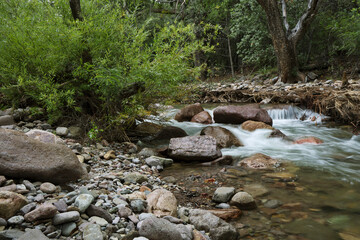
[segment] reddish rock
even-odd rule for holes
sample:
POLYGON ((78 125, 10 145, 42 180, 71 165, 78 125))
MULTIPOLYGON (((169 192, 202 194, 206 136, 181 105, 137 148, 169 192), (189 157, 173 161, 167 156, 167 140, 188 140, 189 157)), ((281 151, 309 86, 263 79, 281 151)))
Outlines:
POLYGON ((190 105, 189 105, 183 108, 176 114, 175 119, 176 120, 179 122, 187 121, 191 121, 192 118, 197 114, 203 111, 205 111, 204 110, 200 104, 198 103, 190 105))
POLYGON ((9 218, 15 215, 15 213, 21 209, 21 208, 27 204, 27 199, 23 196, 19 194, 13 192, 5 191, 0 191, 0 218, 8 219, 9 218))
POLYGON ((45 219, 49 219, 54 217, 55 216, 57 212, 57 208, 53 205, 50 203, 44 203, 34 210, 28 213, 24 216, 25 221, 29 222, 33 222, 37 220, 45 219))
POLYGON ((220 123, 241 124, 248 120, 258 121, 263 122, 271 126, 272 126, 272 120, 267 111, 263 109, 260 108, 259 105, 251 104, 252 105, 236 106, 232 105, 226 106, 222 106, 215 108, 214 113, 214 120, 216 123, 220 123))
POLYGON ((207 210, 207 211, 220 218, 224 220, 229 220, 239 218, 241 216, 242 212, 240 209, 235 208, 232 208, 228 209, 219 209, 207 210))
POLYGON ((217 143, 218 148, 228 148, 232 146, 243 146, 243 145, 240 141, 232 132, 225 128, 221 127, 214 126, 210 126, 203 129, 200 134, 202 135, 211 136, 215 138, 217 143))
POLYGON ((295 141, 294 140, 294 144, 307 144, 305 143, 312 144, 321 144, 324 142, 320 139, 315 137, 308 137, 306 138, 302 138, 295 141))
POLYGON ((268 156, 260 153, 258 153, 244 159, 238 163, 238 166, 250 168, 255 169, 266 169, 273 168, 281 164, 280 163, 279 161, 268 156))
POLYGON ((221 157, 222 154, 216 143, 216 139, 210 136, 188 136, 190 137, 176 138, 171 138, 169 146, 169 156, 174 159, 184 161, 197 161, 206 162, 214 160, 221 157))
POLYGON ((193 117, 192 116, 191 122, 195 122, 205 124, 211 124, 213 123, 211 115, 206 111, 203 111, 197 114, 193 117))
POLYGON ((273 130, 275 129, 271 126, 263 122, 248 120, 241 125, 242 129, 249 131, 254 131, 258 129, 269 129, 273 130))

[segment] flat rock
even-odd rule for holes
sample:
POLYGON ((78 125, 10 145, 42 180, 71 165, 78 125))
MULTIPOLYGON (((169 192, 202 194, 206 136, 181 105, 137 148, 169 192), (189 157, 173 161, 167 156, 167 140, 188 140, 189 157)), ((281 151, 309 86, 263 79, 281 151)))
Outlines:
POLYGON ((249 193, 249 194, 255 198, 261 197, 266 195, 269 194, 269 190, 264 186, 260 184, 255 183, 253 184, 249 184, 244 186, 244 191, 249 193))
POLYGON ((93 216, 89 218, 89 222, 95 223, 100 226, 103 227, 107 225, 108 223, 109 222, 104 219, 100 217, 94 216, 93 216))
POLYGON ((80 194, 75 200, 75 204, 74 202, 75 207, 79 208, 79 211, 82 213, 86 211, 86 210, 90 205, 93 202, 94 198, 92 195, 88 194, 80 194))
POLYGON ((273 173, 269 173, 263 174, 263 177, 277 179, 281 181, 287 182, 291 181, 295 181, 297 179, 296 175, 288 172, 275 172, 273 173))
POLYGON ((57 184, 64 183, 86 177, 87 173, 78 160, 76 156, 68 147, 58 144, 47 144, 33 139, 20 132, 11 130, 0 129, 0 149, 2 150, 0 153, 0 172, 5 176, 16 178, 22 178, 36 180, 44 182, 51 182, 57 184))
POLYGON ((246 130, 247 131, 254 131, 258 129, 268 129, 273 130, 275 129, 271 126, 263 122, 249 120, 247 121, 246 121, 241 125, 242 129, 246 130))
POLYGON ((49 238, 44 235, 39 229, 27 229, 25 233, 17 240, 30 240, 34 239, 39 240, 49 240, 49 238))
POLYGON ((200 161, 202 162, 211 161, 221 157, 223 155, 217 145, 216 139, 210 136, 188 136, 190 137, 176 138, 171 138, 169 146, 169 156, 174 159, 178 160, 189 161, 200 161))
POLYGON ((103 240, 104 238, 102 233, 101 230, 100 226, 96 224, 90 223, 84 228, 83 235, 83 240, 103 240))
POLYGON ((66 223, 61 226, 61 234, 64 236, 69 236, 75 231, 77 227, 76 223, 72 222, 68 222, 70 223, 66 223))
POLYGON ((281 164, 280 161, 279 161, 268 156, 260 153, 258 153, 244 159, 238 163, 238 166, 254 169, 270 169, 278 167, 281 164))
POLYGON ((150 212, 159 217, 167 216, 168 215, 173 216, 175 217, 177 213, 177 200, 173 193, 165 189, 157 189, 147 195, 148 208, 148 212, 150 212))
POLYGON ((86 214, 91 217, 94 216, 96 216, 104 219, 109 222, 112 222, 112 217, 109 212, 104 209, 100 207, 94 206, 96 205, 91 204, 86 210, 86 214))
POLYGON ((27 199, 23 196, 19 194, 13 192, 5 191, 0 191, 0 218, 8 219, 9 218, 15 215, 15 213, 28 203, 27 199))
POLYGON ((140 184, 148 180, 147 176, 137 172, 133 172, 128 174, 124 177, 125 184, 126 183, 140 183, 140 184))
MULTIPOLYGON (((1 231, 0 232, 0 240, 13 240, 17 239, 17 240, 24 235, 24 232, 18 229, 7 229, 9 230, 1 231)), ((21 239, 23 240, 27 239, 26 240, 32 239, 34 238, 25 238, 21 239)))

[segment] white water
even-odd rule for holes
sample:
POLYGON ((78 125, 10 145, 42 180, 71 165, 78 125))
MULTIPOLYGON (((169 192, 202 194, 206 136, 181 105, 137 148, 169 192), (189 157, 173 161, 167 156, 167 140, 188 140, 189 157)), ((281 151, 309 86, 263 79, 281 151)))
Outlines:
MULTIPOLYGON (((360 167, 360 136, 354 136, 349 132, 336 128, 331 128, 324 126, 321 122, 322 116, 309 110, 305 110, 295 107, 290 107, 287 109, 272 109, 268 111, 273 120, 273 127, 280 130, 291 139, 297 139, 306 136, 313 136, 321 139, 325 142, 319 145, 309 144, 293 144, 278 138, 268 138, 271 130, 260 129, 253 132, 242 130, 241 125, 219 124, 211 124, 211 126, 220 126, 228 129, 238 137, 244 145, 243 147, 235 147, 222 149, 223 155, 230 155, 240 158, 244 158, 256 153, 262 153, 270 156, 276 158, 294 162, 298 165, 303 166, 309 166, 317 169, 331 172, 335 176, 351 182, 354 181, 360 182, 360 177, 359 173, 360 167), (299 120, 305 114, 304 121, 299 120)), ((178 122, 172 119, 169 124, 183 129, 190 135, 194 135, 199 134, 202 129, 209 125, 187 122, 178 122)), ((173 116, 178 110, 172 110, 168 115, 173 116)), ((207 109, 212 116, 212 110, 207 109)))

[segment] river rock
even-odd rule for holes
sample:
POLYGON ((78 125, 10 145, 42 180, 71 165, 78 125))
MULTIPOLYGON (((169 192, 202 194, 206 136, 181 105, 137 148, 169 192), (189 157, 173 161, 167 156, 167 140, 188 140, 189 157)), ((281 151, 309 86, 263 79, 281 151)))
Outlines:
POLYGON ((215 138, 217 143, 218 148, 228 148, 232 146, 243 146, 243 145, 240 141, 232 132, 225 128, 216 126, 210 126, 203 129, 202 130, 200 134, 202 135, 211 136, 215 138))
POLYGON ((152 240, 162 240, 166 239, 177 240, 192 240, 193 236, 192 235, 192 229, 189 228, 182 224, 174 224, 164 219, 154 217, 150 217, 138 223, 138 228, 140 236, 142 236, 152 240))
POLYGON ((27 199, 23 196, 19 194, 13 192, 5 191, 0 191, 0 218, 8 219, 9 218, 13 216, 19 210, 24 206, 27 204, 27 199))
POLYGON ((69 135, 71 138, 75 138, 77 139, 81 137, 83 133, 83 130, 79 127, 75 126, 71 126, 67 129, 69 130, 69 135))
POLYGON ((56 190, 56 186, 53 184, 48 182, 44 182, 46 183, 42 183, 40 186, 40 189, 42 192, 50 194, 55 192, 56 190))
POLYGON ((217 147, 216 139, 210 136, 188 136, 190 137, 176 138, 171 138, 169 146, 169 156, 174 159, 178 160, 189 161, 201 161, 205 162, 214 160, 222 156, 221 150, 217 147))
POLYGON ((189 105, 181 109, 175 116, 175 120, 176 120, 179 122, 187 121, 191 121, 192 118, 197 114, 203 111, 205 111, 204 110, 200 104, 198 103, 190 105, 189 105))
POLYGON ((224 203, 228 202, 235 193, 235 188, 233 187, 220 187, 216 189, 212 198, 212 201, 220 203, 224 203))
POLYGON ((9 225, 18 225, 22 223, 23 223, 24 219, 24 217, 22 216, 14 216, 10 218, 9 217, 8 221, 7 221, 9 225))
POLYGON ((44 203, 36 208, 36 209, 28 213, 24 216, 26 222, 33 222, 37 220, 39 220, 53 218, 57 212, 57 208, 50 203, 44 203))
POLYGON ((161 217, 169 215, 175 217, 177 213, 177 200, 173 193, 165 189, 157 189, 147 195, 148 208, 148 212, 152 212, 155 216, 161 217))
POLYGON ((216 216, 226 221, 229 220, 239 218, 241 216, 242 212, 240 209, 236 208, 231 208, 227 209, 215 209, 207 210, 207 211, 216 216))
POLYGON ((283 138, 285 140, 289 140, 289 139, 284 133, 277 129, 275 129, 270 133, 269 138, 283 138))
POLYGON ((0 126, 2 126, 13 125, 15 122, 12 116, 8 115, 3 115, 5 116, 0 116, 0 126))
POLYGON ((253 155, 250 157, 244 159, 238 163, 238 166, 255 169, 269 169, 274 168, 280 165, 280 163, 279 161, 268 156, 260 153, 256 153, 258 154, 253 155))
POLYGON ((168 158, 164 158, 156 156, 152 156, 145 159, 146 164, 150 166, 162 166, 167 167, 172 165, 173 164, 173 160, 168 158))
POLYGON ((142 122, 136 126, 135 131, 139 134, 144 136, 153 135, 157 134, 157 133, 164 127, 160 125, 155 123, 149 122, 142 122))
POLYGON ((232 165, 232 164, 234 161, 233 157, 228 155, 224 155, 226 156, 223 156, 219 158, 212 161, 208 162, 201 163, 201 165, 206 166, 223 165, 232 165))
POLYGON ((147 176, 137 172, 133 172, 128 174, 124 177, 125 184, 126 183, 138 183, 140 184, 148 180, 147 176))
POLYGON ((61 226, 61 234, 64 236, 69 236, 75 231, 77 227, 76 223, 72 222, 68 222, 70 223, 66 223, 61 226))
POLYGON ((91 216, 93 217, 89 218, 89 222, 95 223, 102 227, 106 226, 108 223, 109 222, 104 219, 100 217, 95 216, 91 216))
POLYGON ((144 200, 140 199, 135 199, 130 202, 131 209, 136 213, 140 213, 144 211, 145 211, 146 207, 146 202, 144 200))
POLYGON ((305 137, 307 138, 302 138, 294 141, 294 144, 321 144, 324 142, 320 139, 315 137, 305 137))
POLYGON ((0 129, 0 149, 2 150, 0 153, 0 171, 3 175, 16 178, 24 178, 46 182, 48 181, 57 184, 64 183, 86 177, 87 173, 78 160, 76 156, 70 149, 65 146, 57 144, 47 144, 30 138, 21 132, 3 129, 0 129))
POLYGON ((131 209, 124 206, 119 206, 118 209, 118 215, 123 218, 127 218, 131 215, 133 214, 131 209))
POLYGON ((56 225, 64 224, 65 223, 78 221, 80 219, 80 215, 79 212, 75 211, 70 211, 68 212, 60 213, 55 215, 53 219, 53 224, 56 225))
POLYGON ((192 117, 191 122, 193 122, 205 124, 211 124, 213 123, 211 115, 206 111, 203 111, 199 113, 192 117))
POLYGON ((0 188, 4 183, 5 185, 6 180, 5 176, 0 175, 0 188))
POLYGON ((188 134, 182 129, 178 127, 172 126, 165 126, 156 134, 154 136, 152 139, 152 140, 157 141, 167 141, 171 139, 172 138, 176 138, 188 136, 188 134))
MULTIPOLYGON (((0 232, 0 239, 3 240, 19 240, 24 234, 24 232, 18 229, 7 229, 9 230, 1 231, 0 232)), ((22 238, 22 240, 26 240, 33 239, 35 238, 22 238)), ((36 237, 35 239, 37 239, 36 237)))
POLYGON ((75 204, 74 202, 75 207, 77 207, 81 213, 84 213, 86 210, 90 205, 93 202, 94 198, 92 195, 88 194, 80 194, 75 200, 75 204))
POLYGON ((238 234, 235 227, 216 216, 205 210, 197 209, 190 209, 186 211, 180 210, 179 213, 182 212, 188 213, 190 223, 194 225, 197 230, 202 230, 209 233, 210 238, 213 240, 238 240, 238 234))
POLYGON ((112 217, 109 212, 104 209, 100 207, 94 206, 96 205, 91 204, 86 210, 86 214, 91 217, 94 216, 100 217, 104 219, 109 222, 112 222, 112 217))
POLYGON ((214 109, 214 120, 216 123, 220 123, 241 124, 248 120, 258 121, 263 122, 271 126, 272 126, 272 120, 267 111, 263 109, 261 109, 259 105, 251 104, 252 105, 236 106, 232 105, 224 106, 220 106, 214 109))
POLYGON ((230 202, 230 204, 235 206, 242 210, 251 210, 256 208, 256 204, 254 199, 249 193, 245 192, 237 192, 232 198, 230 202))
POLYGON ((67 136, 69 132, 68 128, 64 127, 57 127, 56 130, 56 134, 60 136, 67 136))
POLYGON ((264 186, 260 184, 255 183, 253 184, 245 185, 244 187, 244 191, 249 193, 249 194, 255 198, 264 196, 268 194, 269 194, 269 190, 264 186))
POLYGON ((26 229, 26 232, 17 239, 20 240, 49 240, 49 238, 44 235, 39 229, 26 229))
POLYGON ((96 224, 90 223, 84 228, 83 235, 83 240, 103 240, 104 238, 102 233, 101 230, 100 226, 96 224))
POLYGON ((247 121, 246 121, 241 125, 242 129, 246 130, 247 131, 254 131, 258 129, 269 129, 273 130, 275 129, 271 126, 263 122, 249 120, 247 121))
POLYGON ((25 133, 27 136, 33 139, 38 140, 44 143, 61 144, 63 144, 64 141, 53 133, 37 129, 33 129, 26 133, 25 133))

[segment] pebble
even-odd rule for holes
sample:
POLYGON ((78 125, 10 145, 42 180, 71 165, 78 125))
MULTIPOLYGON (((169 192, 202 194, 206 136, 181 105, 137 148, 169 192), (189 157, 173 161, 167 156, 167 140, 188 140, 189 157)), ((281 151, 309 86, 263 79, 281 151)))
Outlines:
POLYGON ((64 127, 57 127, 56 130, 56 134, 60 136, 67 136, 69 132, 68 128, 64 127))
POLYGON ((72 232, 76 230, 77 226, 76 223, 72 222, 68 223, 66 223, 61 226, 61 234, 64 236, 70 236, 72 232))
POLYGON ((70 222, 75 222, 79 220, 80 219, 80 215, 79 212, 75 211, 71 211, 67 212, 61 213, 55 215, 53 219, 53 223, 54 225, 58 225, 70 222))
POLYGON ((74 206, 78 208, 81 213, 85 212, 86 210, 90 205, 93 202, 94 198, 92 195, 88 194, 80 194, 75 200, 74 206))
POLYGON ((83 232, 83 240, 102 240, 104 239, 99 225, 91 223, 86 226, 83 232))
POLYGON ((43 183, 40 186, 40 190, 45 193, 51 194, 55 192, 56 190, 56 186, 54 184, 47 182, 43 183))
POLYGON ((215 202, 221 203, 225 203, 228 202, 235 193, 235 188, 233 187, 219 187, 221 188, 217 188, 213 196, 212 200, 215 202))
POLYGON ((37 220, 53 218, 55 215, 57 211, 57 208, 50 203, 44 203, 36 208, 36 209, 28 213, 24 216, 26 222, 33 222, 37 220))
POLYGON ((281 201, 277 200, 273 199, 275 200, 268 200, 264 205, 265 207, 270 208, 276 208, 282 205, 283 203, 281 201))
POLYGON ((24 218, 23 216, 14 216, 12 217, 7 220, 8 224, 13 225, 20 225, 22 222, 23 224, 24 218))
POLYGON ((108 223, 109 222, 104 219, 96 216, 92 216, 94 217, 89 218, 89 222, 95 223, 103 227, 104 225, 105 227, 108 223))

